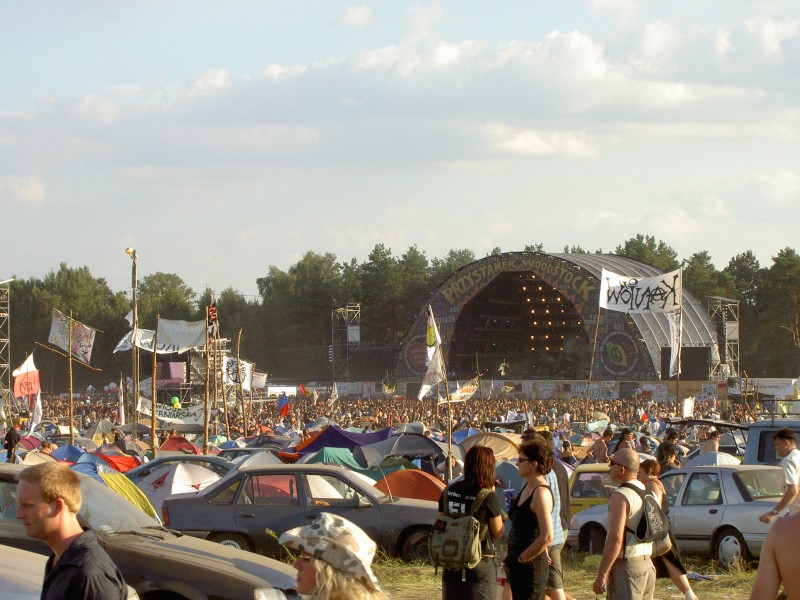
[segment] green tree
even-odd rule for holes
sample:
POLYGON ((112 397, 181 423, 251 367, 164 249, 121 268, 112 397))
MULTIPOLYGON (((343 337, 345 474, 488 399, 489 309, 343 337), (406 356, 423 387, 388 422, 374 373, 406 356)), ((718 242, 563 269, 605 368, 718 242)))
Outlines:
POLYGON ((729 296, 733 294, 735 287, 735 283, 732 276, 716 269, 708 252, 703 251, 694 254, 689 258, 683 270, 683 284, 704 306, 708 306, 708 296, 729 296))
POLYGON ((447 278, 459 269, 475 261, 475 255, 470 249, 462 249, 460 250, 450 250, 444 258, 433 258, 431 261, 431 276, 430 281, 432 287, 437 287, 447 278))
POLYGON ((677 269, 680 263, 677 259, 677 252, 663 241, 656 242, 654 236, 645 236, 641 234, 637 234, 634 238, 631 238, 616 248, 615 253, 653 266, 667 272, 677 269))
POLYGON ((155 328, 156 314, 162 319, 185 320, 191 320, 196 314, 197 309, 193 290, 176 274, 157 272, 143 278, 139 285, 138 296, 138 310, 139 326, 146 328, 155 328))
POLYGON ((544 252, 544 248, 542 243, 535 243, 537 244, 530 245, 530 244, 525 246, 523 250, 525 252, 544 252))
POLYGON ((773 263, 765 274, 762 287, 759 295, 763 298, 763 310, 759 313, 758 322, 764 330, 757 340, 755 349, 758 354, 758 363, 761 371, 776 377, 796 377, 800 371, 800 257, 795 250, 787 247, 783 249, 772 259, 773 263))

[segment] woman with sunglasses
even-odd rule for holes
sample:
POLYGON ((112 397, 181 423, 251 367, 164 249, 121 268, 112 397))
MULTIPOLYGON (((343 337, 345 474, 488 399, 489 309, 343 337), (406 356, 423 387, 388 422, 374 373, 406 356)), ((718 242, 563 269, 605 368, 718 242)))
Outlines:
POLYGON ((550 471, 553 459, 553 452, 540 435, 532 439, 527 440, 520 446, 518 463, 519 473, 525 480, 526 484, 512 503, 509 512, 509 516, 512 523, 505 562, 513 600, 544 599, 549 571, 547 548, 553 539, 551 513, 553 509, 553 495, 546 481, 545 475, 550 471))

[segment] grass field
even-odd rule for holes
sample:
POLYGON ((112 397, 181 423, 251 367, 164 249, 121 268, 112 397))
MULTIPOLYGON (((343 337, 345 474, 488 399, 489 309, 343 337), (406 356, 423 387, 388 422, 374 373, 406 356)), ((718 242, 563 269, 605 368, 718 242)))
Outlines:
MULTIPOLYGON (((410 564, 391 558, 383 558, 374 564, 377 577, 388 596, 395 600, 438 600, 441 596, 441 573, 436 577, 432 566, 421 564, 410 564)), ((726 571, 717 569, 710 560, 690 557, 684 561, 688 572, 710 577, 708 581, 691 581, 692 587, 700 600, 748 600, 755 575, 755 567, 743 567, 726 571)), ((578 600, 594 600, 597 596, 590 590, 596 575, 597 557, 575 552, 564 552, 564 566, 565 590, 578 600)), ((661 600, 673 599, 680 600, 684 597, 668 579, 658 579, 655 598, 661 600)))

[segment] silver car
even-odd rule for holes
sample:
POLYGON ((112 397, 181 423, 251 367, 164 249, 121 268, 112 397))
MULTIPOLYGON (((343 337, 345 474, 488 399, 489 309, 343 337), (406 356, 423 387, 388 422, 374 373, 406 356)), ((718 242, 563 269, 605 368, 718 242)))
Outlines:
MULTIPOLYGON (((769 525, 760 522, 758 516, 773 509, 783 494, 783 476, 780 468, 760 465, 720 465, 700 467, 689 467, 669 471, 660 477, 667 492, 671 532, 681 551, 711 555, 723 568, 728 568, 739 560, 747 560, 759 556, 769 525)), ((608 506, 596 506, 575 514, 570 523, 568 542, 571 547, 601 553, 605 540, 608 521, 608 506)))

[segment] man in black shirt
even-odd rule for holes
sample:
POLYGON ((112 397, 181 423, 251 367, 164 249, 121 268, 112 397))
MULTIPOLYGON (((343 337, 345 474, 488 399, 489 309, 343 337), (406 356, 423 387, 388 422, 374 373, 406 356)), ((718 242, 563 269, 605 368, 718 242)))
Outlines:
POLYGON ((94 532, 83 530, 76 516, 82 501, 79 476, 65 464, 46 462, 29 467, 21 472, 17 489, 17 508, 16 517, 22 521, 28 536, 43 540, 53 552, 46 564, 41 600, 72 598, 86 600, 124 600, 127 595, 126 585, 119 570, 98 542, 94 532))

